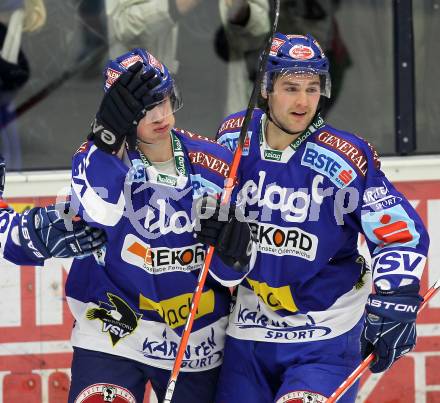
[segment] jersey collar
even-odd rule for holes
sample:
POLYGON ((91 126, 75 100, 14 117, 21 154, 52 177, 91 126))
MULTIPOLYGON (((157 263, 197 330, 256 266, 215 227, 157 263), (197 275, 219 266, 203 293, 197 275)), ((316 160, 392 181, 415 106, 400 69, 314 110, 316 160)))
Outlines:
POLYGON ((178 137, 172 131, 170 132, 173 157, 176 171, 179 175, 171 175, 159 172, 156 168, 142 152, 138 149, 139 156, 144 167, 149 181, 155 183, 173 187, 180 189, 186 185, 188 178, 188 172, 186 167, 182 143, 178 137))
POLYGON ((261 159, 263 160, 282 163, 287 163, 300 146, 311 134, 324 125, 324 120, 318 112, 312 122, 307 129, 294 140, 292 142, 285 150, 275 150, 270 148, 266 141, 266 131, 267 115, 263 114, 260 121, 259 139, 261 159))

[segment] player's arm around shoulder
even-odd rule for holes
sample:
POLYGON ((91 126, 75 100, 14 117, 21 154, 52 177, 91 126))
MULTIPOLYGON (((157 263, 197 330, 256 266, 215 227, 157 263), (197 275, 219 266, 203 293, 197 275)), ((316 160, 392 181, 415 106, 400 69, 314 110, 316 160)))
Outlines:
POLYGON ((196 195, 197 199, 193 205, 195 220, 195 236, 202 244, 216 247, 210 268, 211 276, 225 286, 229 287, 239 284, 246 276, 253 266, 256 256, 256 246, 249 226, 235 204, 236 192, 232 192, 231 201, 223 207, 220 202, 223 190, 225 186, 233 156, 229 148, 218 144, 210 140, 206 140, 188 147, 188 155, 193 167, 195 174, 192 175, 192 185, 197 187, 196 195))
POLYGON ((121 158, 119 153, 114 155, 105 152, 96 147, 93 141, 89 140, 81 145, 73 157, 72 162, 72 206, 84 220, 98 227, 112 226, 118 223, 122 215, 125 204, 124 194, 125 184, 130 175, 130 169, 121 158))

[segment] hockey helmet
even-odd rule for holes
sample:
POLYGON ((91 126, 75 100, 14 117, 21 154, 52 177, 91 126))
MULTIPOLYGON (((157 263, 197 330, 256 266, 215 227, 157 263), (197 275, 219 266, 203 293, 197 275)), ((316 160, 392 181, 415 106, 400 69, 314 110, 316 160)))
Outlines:
POLYGON ((148 112, 146 112, 145 118, 153 120, 157 117, 158 109, 163 114, 171 114, 176 112, 184 105, 174 80, 167 67, 146 50, 141 48, 136 48, 108 62, 104 69, 104 91, 107 92, 120 75, 127 71, 129 67, 140 61, 143 65, 143 73, 153 69, 156 74, 160 79, 160 83, 151 90, 158 94, 162 94, 164 100, 159 102, 155 106, 160 106, 160 108, 151 107, 151 105, 145 105, 150 107, 148 112), (169 105, 167 103, 169 99, 169 105))
POLYGON ((305 35, 285 35, 280 33, 276 33, 273 39, 271 49, 268 56, 266 69, 262 84, 262 95, 272 92, 274 80, 281 75, 295 74, 302 75, 318 75, 320 79, 321 95, 330 98, 331 90, 331 82, 329 72, 329 62, 320 45, 310 34, 305 35))

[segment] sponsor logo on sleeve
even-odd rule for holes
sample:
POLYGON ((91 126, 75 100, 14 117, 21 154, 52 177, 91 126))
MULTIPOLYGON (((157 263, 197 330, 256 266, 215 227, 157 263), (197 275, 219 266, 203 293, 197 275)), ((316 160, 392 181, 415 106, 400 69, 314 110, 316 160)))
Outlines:
POLYGON ((401 197, 390 194, 385 182, 382 182, 383 186, 371 187, 365 190, 363 197, 363 203, 362 208, 368 208, 374 211, 380 211, 384 209, 392 207, 398 204, 402 201, 401 197))
POLYGON ((140 268, 151 274, 160 274, 178 271, 185 272, 190 272, 202 268, 205 256, 205 250, 203 244, 197 244, 176 248, 171 248, 161 247, 151 248, 149 244, 144 243, 141 239, 131 234, 127 234, 124 243, 121 255, 122 260, 140 268))
MULTIPOLYGON (((140 309, 147 311, 156 311, 169 326, 173 329, 185 325, 188 316, 191 308, 191 302, 193 293, 186 293, 170 298, 159 301, 155 301, 146 297, 141 294, 139 299, 140 303, 140 309)), ((195 319, 199 318, 214 312, 215 304, 215 296, 213 290, 209 290, 202 293, 196 315, 195 314, 195 319)))
POLYGON ((81 144, 81 145, 76 151, 74 155, 81 153, 82 153, 86 152, 89 148, 89 144, 88 141, 86 141, 81 144))
POLYGON ((113 347, 122 339, 132 334, 138 326, 138 322, 143 315, 135 313, 125 301, 119 297, 111 293, 107 293, 108 303, 99 301, 99 307, 88 309, 86 313, 87 319, 92 320, 99 319, 102 323, 102 332, 109 334, 113 347))
POLYGON ((410 275, 420 279, 422 275, 425 264, 426 258, 425 256, 417 253, 404 251, 391 251, 387 252, 384 252, 372 258, 372 266, 375 279, 381 276, 390 274, 395 275, 410 275))
POLYGON ((366 157, 362 151, 355 145, 347 140, 343 139, 342 138, 324 131, 317 136, 318 141, 343 154, 351 161, 358 172, 364 177, 367 171, 368 162, 366 157))
MULTIPOLYGON (((228 148, 229 150, 234 151, 237 147, 239 135, 239 132, 234 132, 232 133, 226 133, 222 135, 218 138, 218 143, 228 148)), ((245 156, 249 155, 250 141, 250 140, 252 133, 251 131, 248 131, 247 135, 244 142, 243 147, 242 155, 245 156)))
POLYGON ((229 165, 224 161, 208 153, 200 152, 189 152, 188 155, 190 160, 192 164, 200 165, 216 173, 221 175, 226 178, 229 173, 229 165))
POLYGON ((352 168, 345 160, 335 153, 314 143, 308 143, 302 157, 301 165, 309 167, 327 177, 339 188, 343 188, 349 185, 357 176, 356 172, 354 172, 352 168))
POLYGON ((368 212, 364 212, 361 219, 364 232, 368 239, 378 245, 374 252, 377 253, 383 249, 398 246, 402 246, 415 248, 418 244, 420 236, 415 227, 415 223, 401 205, 397 205, 380 211, 368 212))
POLYGON ((269 224, 258 223, 250 223, 251 230, 257 241, 257 247, 259 252, 276 256, 283 256, 287 255, 296 257, 311 261, 315 261, 318 243, 318 239, 315 235, 304 231, 297 227, 281 227, 269 224))
POLYGON ((222 123, 222 124, 218 132, 220 136, 224 131, 228 130, 239 129, 242 127, 244 120, 244 116, 240 117, 237 117, 229 119, 222 123))

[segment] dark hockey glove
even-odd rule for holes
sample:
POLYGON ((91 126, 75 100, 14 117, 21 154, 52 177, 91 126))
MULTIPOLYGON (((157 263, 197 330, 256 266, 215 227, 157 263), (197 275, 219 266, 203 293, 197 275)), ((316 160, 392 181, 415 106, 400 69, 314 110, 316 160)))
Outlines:
POLYGON ((43 207, 39 207, 26 211, 21 215, 19 227, 20 242, 25 253, 31 258, 47 259, 53 257, 70 257, 85 256, 102 247, 106 241, 106 236, 103 230, 90 227, 81 218, 77 221, 73 219, 73 215, 69 213, 69 203, 60 203, 60 204, 43 207))
POLYGON ((204 196, 201 200, 199 222, 195 229, 196 239, 202 243, 215 247, 215 252, 224 263, 238 271, 244 271, 249 263, 251 257, 252 247, 254 240, 248 223, 244 221, 243 216, 233 203, 228 206, 221 206, 220 201, 208 196, 204 196))
POLYGON ((383 291, 369 296, 366 308, 366 315, 364 327, 361 337, 361 352, 364 360, 371 352, 374 352, 376 358, 370 367, 371 372, 376 373, 382 372, 389 368, 395 361, 413 349, 416 343, 416 320, 419 307, 423 299, 418 293, 419 289, 419 285, 408 285, 392 291, 383 291))
POLYGON ((146 111, 152 108, 163 99, 163 95, 155 93, 151 90, 160 83, 160 79, 152 69, 142 74, 142 62, 137 62, 126 72, 121 75, 104 95, 92 126, 92 132, 88 138, 94 140, 95 145, 100 149, 111 154, 116 154, 120 149, 125 139, 132 150, 135 146, 136 142, 136 127, 139 121, 144 115, 146 111))

